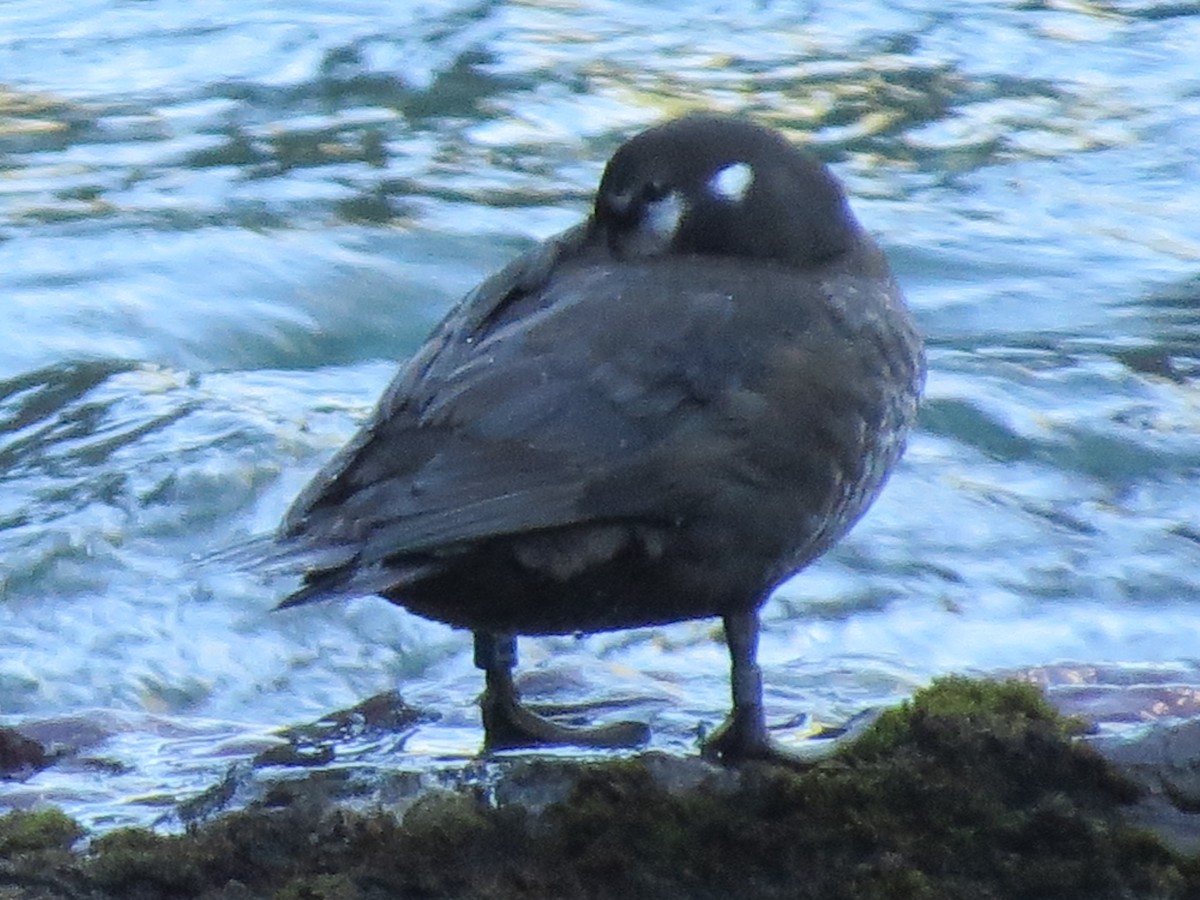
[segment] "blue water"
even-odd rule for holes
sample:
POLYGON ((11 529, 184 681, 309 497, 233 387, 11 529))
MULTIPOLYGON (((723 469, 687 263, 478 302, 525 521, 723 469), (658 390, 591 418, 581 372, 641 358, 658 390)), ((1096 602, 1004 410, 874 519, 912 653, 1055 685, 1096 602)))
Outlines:
MULTIPOLYGON (((518 251, 583 217, 606 156, 631 132, 691 108, 746 112, 811 146, 848 184, 858 216, 886 247, 928 340, 931 372, 921 427, 883 499, 839 549, 784 587, 766 609, 763 653, 771 715, 792 738, 908 693, 936 673, 1027 671, 1055 685, 1169 684, 1176 699, 1200 687, 1200 161, 1200 12, 1173 3, 701 2, 164 3, 99 0, 82 4, 0 3, 0 623, 0 718, 79 752, 46 772, 0 787, 0 804, 62 803, 93 826, 153 821, 267 742, 270 729, 315 717, 391 687, 443 716, 410 737, 403 760, 467 757, 480 740, 468 637, 375 600, 272 614, 287 585, 195 560, 272 529, 293 495, 366 416, 393 370, 455 299, 518 251)), ((522 641, 526 694, 650 718, 660 747, 692 753, 697 722, 715 726, 727 705, 726 656, 713 622, 589 637, 522 641)), ((1120 708, 1127 719, 1163 711, 1120 708)))

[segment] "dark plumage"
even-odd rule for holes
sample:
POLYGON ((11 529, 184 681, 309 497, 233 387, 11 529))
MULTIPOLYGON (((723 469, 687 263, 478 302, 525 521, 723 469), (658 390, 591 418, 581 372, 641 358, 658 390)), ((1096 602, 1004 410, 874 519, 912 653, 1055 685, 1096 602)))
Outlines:
POLYGON ((417 613, 475 631, 478 664, 487 671, 484 714, 487 747, 542 743, 625 743, 645 737, 641 725, 585 731, 558 727, 522 709, 512 688, 513 635, 599 631, 723 615, 733 663, 734 714, 706 749, 724 759, 769 756, 755 655, 758 609, 776 585, 830 548, 868 508, 899 456, 915 413, 924 370, 921 344, 881 251, 859 226, 829 170, 774 132, 740 119, 696 115, 669 122, 630 139, 611 158, 588 221, 540 245, 482 283, 455 308, 394 380, 364 428, 315 478, 287 513, 280 539, 309 562, 303 586, 280 605, 374 592, 417 613))

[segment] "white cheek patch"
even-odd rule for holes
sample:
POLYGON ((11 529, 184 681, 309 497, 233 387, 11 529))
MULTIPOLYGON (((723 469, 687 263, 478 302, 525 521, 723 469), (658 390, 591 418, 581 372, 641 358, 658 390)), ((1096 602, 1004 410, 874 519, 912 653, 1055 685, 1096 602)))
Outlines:
POLYGON ((742 201, 753 184, 754 178, 754 170, 750 164, 743 162, 735 162, 724 167, 717 171, 708 181, 708 188, 717 198, 729 202, 738 202, 742 201))
POLYGON ((655 236, 664 246, 670 243, 676 233, 684 211, 684 204, 678 193, 672 192, 661 199, 648 204, 644 221, 642 227, 655 236))
POLYGON ((669 251, 687 211, 687 205, 679 192, 673 192, 658 200, 647 203, 635 228, 618 234, 617 241, 621 254, 627 257, 642 258, 664 254, 669 251))

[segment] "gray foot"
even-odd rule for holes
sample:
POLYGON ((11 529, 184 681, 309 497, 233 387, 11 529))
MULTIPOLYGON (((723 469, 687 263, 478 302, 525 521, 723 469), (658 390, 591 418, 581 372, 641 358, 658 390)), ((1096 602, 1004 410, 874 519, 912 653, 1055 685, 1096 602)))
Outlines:
POLYGON ((516 658, 515 640, 512 636, 477 632, 475 636, 475 664, 485 672, 486 686, 481 705, 485 734, 484 751, 545 746, 571 746, 605 748, 635 747, 646 743, 649 737, 648 725, 638 722, 620 722, 593 728, 562 726, 523 707, 513 683, 512 671, 516 658))

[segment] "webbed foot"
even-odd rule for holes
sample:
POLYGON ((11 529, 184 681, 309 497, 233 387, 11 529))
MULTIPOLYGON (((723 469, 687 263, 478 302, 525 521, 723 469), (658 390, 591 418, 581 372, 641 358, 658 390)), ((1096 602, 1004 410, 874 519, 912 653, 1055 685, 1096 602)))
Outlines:
POLYGON ((532 711, 521 704, 512 679, 512 669, 515 662, 515 641, 513 637, 477 632, 475 636, 475 664, 486 673, 486 688, 480 703, 485 734, 484 752, 506 749, 545 746, 571 746, 605 748, 637 747, 647 742, 650 731, 645 723, 629 721, 594 727, 575 727, 558 724, 532 711))
POLYGON ((644 722, 624 721, 596 727, 578 727, 561 725, 532 711, 521 705, 515 693, 508 696, 498 695, 489 688, 481 702, 485 732, 484 752, 513 748, 562 745, 604 748, 636 747, 646 743, 649 737, 649 728, 644 722))
POLYGON ((749 761, 765 761, 793 767, 808 766, 811 762, 772 741, 766 728, 763 707, 762 675, 756 660, 759 629, 757 613, 752 610, 726 614, 724 618, 725 635, 731 658, 731 689, 733 705, 729 718, 702 744, 701 755, 705 760, 730 766, 749 761))
POLYGON ((761 713, 746 714, 743 709, 730 715, 722 725, 701 743, 701 757, 707 761, 727 766, 734 766, 751 761, 769 762, 794 768, 811 766, 812 760, 790 751, 770 738, 763 722, 761 713))

